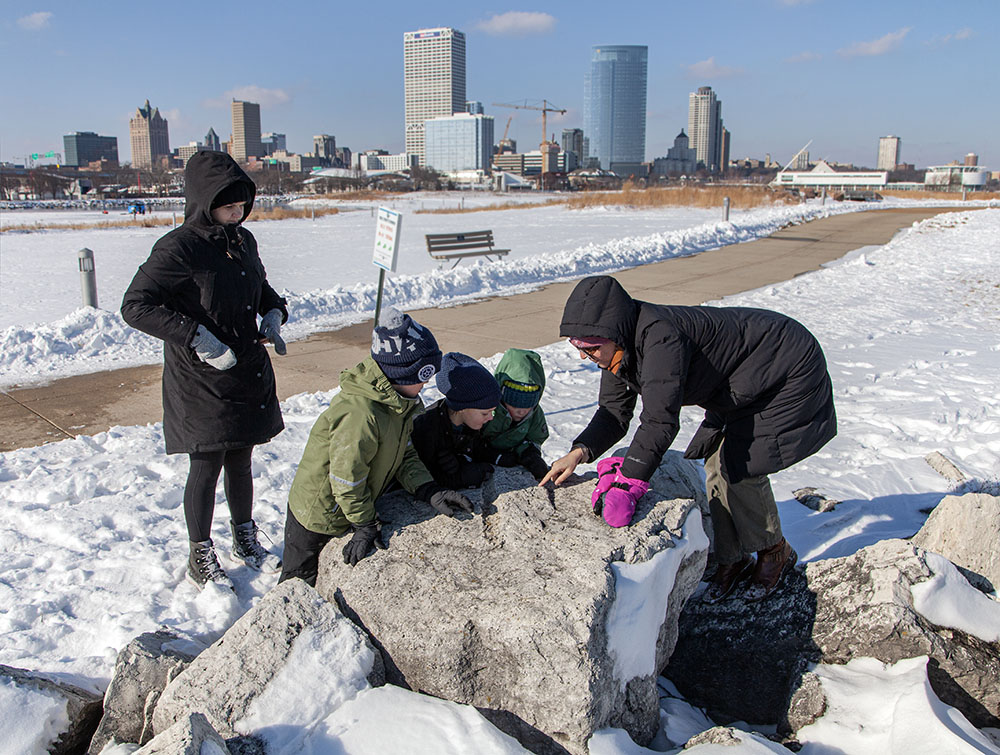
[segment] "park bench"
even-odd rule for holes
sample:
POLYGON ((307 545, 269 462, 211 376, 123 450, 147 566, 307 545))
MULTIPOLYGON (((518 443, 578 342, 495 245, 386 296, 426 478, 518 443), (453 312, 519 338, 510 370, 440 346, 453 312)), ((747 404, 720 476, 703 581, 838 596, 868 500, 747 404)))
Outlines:
POLYGON ((493 230, 484 230, 456 233, 425 234, 428 255, 442 263, 446 260, 454 260, 452 269, 466 257, 484 256, 489 260, 493 254, 499 259, 509 253, 510 249, 498 249, 494 247, 493 230))

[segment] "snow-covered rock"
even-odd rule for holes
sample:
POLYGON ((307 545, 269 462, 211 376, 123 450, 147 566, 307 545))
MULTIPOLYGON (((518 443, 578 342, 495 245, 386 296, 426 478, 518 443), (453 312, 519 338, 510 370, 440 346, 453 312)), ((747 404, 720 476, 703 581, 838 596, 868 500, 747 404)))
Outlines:
POLYGON ((974 585, 993 593, 1000 584, 1000 548, 996 547, 1000 539, 1000 497, 981 493, 967 493, 960 496, 946 496, 933 510, 924 525, 910 541, 915 545, 941 555, 960 567, 974 585))
POLYGON ((212 726, 206 717, 200 713, 189 713, 137 750, 133 755, 231 755, 226 742, 212 726))
POLYGON ((0 710, 16 710, 19 717, 31 724, 14 726, 16 720, 4 721, 5 731, 0 750, 11 752, 48 752, 56 755, 81 752, 87 745, 101 716, 101 697, 76 686, 53 680, 42 674, 0 664, 0 710))
POLYGON ((681 617, 681 637, 665 673, 688 698, 714 712, 717 720, 741 719, 757 723, 781 723, 789 730, 819 716, 823 704, 820 696, 798 695, 790 711, 789 696, 802 684, 808 663, 843 664, 863 655, 887 663, 928 655, 927 674, 935 694, 978 727, 1000 726, 1000 606, 965 583, 950 563, 903 540, 880 541, 848 557, 814 562, 792 574, 783 588, 767 600, 753 605, 737 598, 712 606, 692 600, 681 617))
POLYGON ((319 706, 330 711, 368 686, 369 682, 380 684, 383 680, 381 662, 362 632, 311 587, 299 580, 289 580, 272 589, 256 606, 233 625, 221 639, 200 654, 161 694, 152 717, 157 735, 195 711, 204 713, 214 728, 226 738, 256 732, 276 716, 294 716, 295 711, 285 709, 292 698, 305 707, 319 706), (325 668, 304 660, 325 652, 325 668), (268 702, 275 699, 283 701, 279 707, 268 702))
POLYGON ((153 737, 152 714, 159 696, 168 683, 188 665, 195 656, 177 648, 183 642, 177 634, 164 630, 141 634, 118 653, 113 678, 105 693, 103 715, 87 752, 96 755, 109 742, 146 744, 153 737))
POLYGON ((656 681, 659 669, 674 648, 678 613, 703 572, 708 544, 693 490, 683 481, 699 479, 694 464, 671 452, 655 481, 671 490, 669 499, 654 488, 642 499, 631 527, 613 530, 591 512, 592 479, 544 490, 523 469, 499 469, 482 491, 468 491, 476 512, 453 519, 441 516, 403 492, 384 497, 379 509, 388 550, 376 552, 353 568, 342 563, 343 538, 333 540, 322 554, 317 589, 368 630, 385 656, 387 679, 449 700, 475 705, 496 725, 536 752, 586 752, 586 741, 594 731, 607 727, 623 728, 640 744, 648 743, 658 730, 659 711, 656 681))

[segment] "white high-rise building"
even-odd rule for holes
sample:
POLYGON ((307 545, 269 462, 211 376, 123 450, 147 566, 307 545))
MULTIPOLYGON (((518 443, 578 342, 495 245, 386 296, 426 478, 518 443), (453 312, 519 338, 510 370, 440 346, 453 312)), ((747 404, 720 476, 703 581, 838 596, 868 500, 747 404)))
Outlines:
POLYGON ((721 112, 722 104, 710 87, 704 86, 689 95, 689 112, 688 133, 690 148, 695 150, 697 163, 702 163, 704 168, 713 173, 723 169, 722 163, 723 131, 721 112))
POLYGON ((406 152, 417 156, 420 165, 424 165, 424 122, 432 118, 452 115, 466 110, 466 48, 465 35, 460 31, 450 28, 435 28, 404 33, 405 144, 406 152))
POLYGON ((901 138, 892 135, 879 138, 877 163, 876 170, 882 170, 891 171, 895 169, 896 165, 900 164, 901 138))

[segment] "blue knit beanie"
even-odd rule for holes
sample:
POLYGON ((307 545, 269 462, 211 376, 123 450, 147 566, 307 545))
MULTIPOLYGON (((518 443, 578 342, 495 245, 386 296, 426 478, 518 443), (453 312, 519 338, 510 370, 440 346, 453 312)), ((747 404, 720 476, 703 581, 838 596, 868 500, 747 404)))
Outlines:
POLYGON ((411 317, 392 307, 388 307, 381 312, 378 326, 373 330, 371 356, 392 384, 405 385, 427 382, 440 370, 442 354, 432 333, 426 328, 413 321, 411 317))
POLYGON ((455 352, 449 352, 443 356, 437 380, 437 387, 444 395, 447 406, 456 411, 468 408, 487 410, 499 406, 501 399, 500 388, 494 376, 476 360, 466 355, 455 352))

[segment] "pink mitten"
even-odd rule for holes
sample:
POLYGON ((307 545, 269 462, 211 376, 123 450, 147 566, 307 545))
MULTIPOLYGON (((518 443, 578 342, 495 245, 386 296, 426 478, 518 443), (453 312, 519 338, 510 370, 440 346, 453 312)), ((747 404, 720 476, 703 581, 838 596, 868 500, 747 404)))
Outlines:
POLYGON ((610 488, 615 479, 621 464, 624 460, 623 457, 609 457, 599 461, 597 465, 598 479, 596 487, 592 494, 592 508, 596 515, 601 515, 601 510, 600 505, 601 498, 610 488))
POLYGON ((629 525, 634 514, 637 502, 648 490, 648 483, 640 480, 624 477, 618 471, 611 486, 603 496, 602 515, 605 521, 612 527, 623 527, 629 525))

